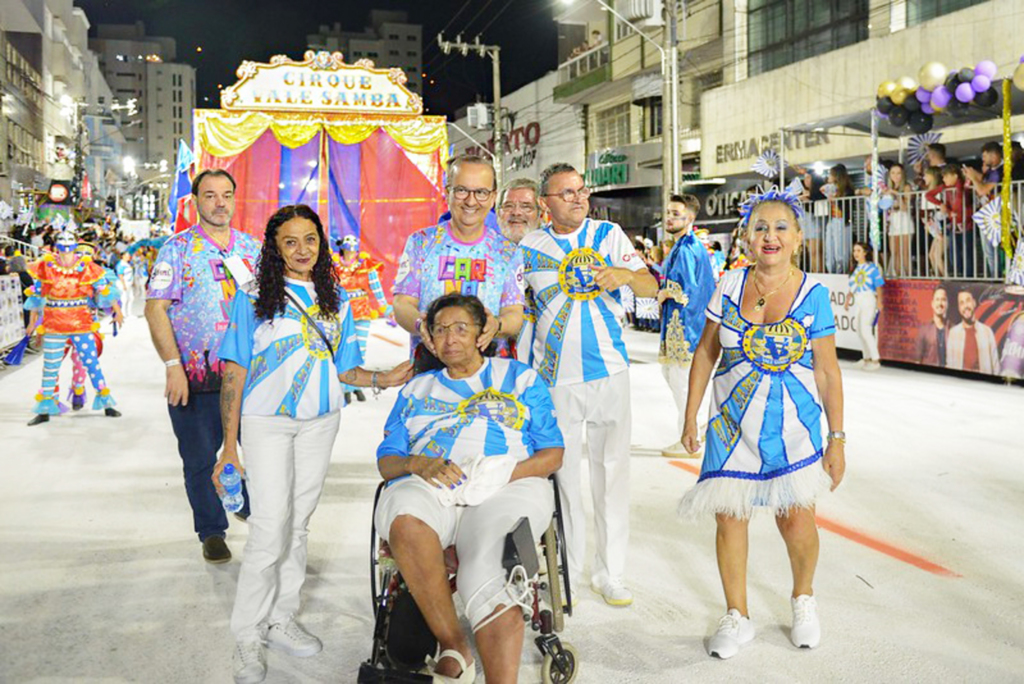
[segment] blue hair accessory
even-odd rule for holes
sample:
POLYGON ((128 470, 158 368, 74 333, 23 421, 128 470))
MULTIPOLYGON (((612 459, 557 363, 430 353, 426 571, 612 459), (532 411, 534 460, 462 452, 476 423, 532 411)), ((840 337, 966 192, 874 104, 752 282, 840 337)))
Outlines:
POLYGON ((774 185, 766 190, 752 194, 740 205, 740 226, 746 226, 753 211, 759 204, 770 201, 784 202, 791 208, 798 219, 802 218, 804 214, 799 198, 789 188, 782 190, 774 185))

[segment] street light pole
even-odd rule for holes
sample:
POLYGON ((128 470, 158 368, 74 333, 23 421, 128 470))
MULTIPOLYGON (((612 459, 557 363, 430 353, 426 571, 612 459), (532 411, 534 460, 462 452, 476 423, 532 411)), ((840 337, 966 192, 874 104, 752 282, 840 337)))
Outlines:
POLYGON ((501 104, 500 57, 500 46, 482 44, 478 34, 473 43, 464 43, 461 39, 461 34, 457 36, 455 41, 445 41, 442 34, 438 34, 437 38, 440 49, 447 55, 454 49, 459 50, 463 56, 467 56, 470 50, 474 51, 481 57, 489 56, 492 61, 492 72, 494 96, 493 130, 494 142, 494 148, 495 182, 499 188, 503 182, 504 160, 503 123, 501 104))

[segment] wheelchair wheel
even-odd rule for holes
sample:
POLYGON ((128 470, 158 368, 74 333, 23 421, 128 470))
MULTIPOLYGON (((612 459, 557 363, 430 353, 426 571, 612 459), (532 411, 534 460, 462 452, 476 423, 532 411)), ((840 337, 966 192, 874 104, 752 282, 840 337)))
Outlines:
POLYGON ((542 678, 543 684, 570 684, 576 680, 578 661, 578 654, 574 647, 567 643, 561 644, 564 672, 558 666, 550 653, 544 655, 542 666, 542 678))

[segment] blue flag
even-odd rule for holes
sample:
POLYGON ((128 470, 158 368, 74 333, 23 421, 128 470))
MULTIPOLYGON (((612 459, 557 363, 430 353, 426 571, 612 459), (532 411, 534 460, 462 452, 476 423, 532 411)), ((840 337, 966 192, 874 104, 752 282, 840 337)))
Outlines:
POLYGON ((193 152, 184 140, 180 140, 177 156, 175 181, 172 185, 169 197, 169 209, 171 216, 171 221, 173 225, 177 217, 178 200, 188 195, 191 191, 191 180, 188 173, 195 160, 193 152))

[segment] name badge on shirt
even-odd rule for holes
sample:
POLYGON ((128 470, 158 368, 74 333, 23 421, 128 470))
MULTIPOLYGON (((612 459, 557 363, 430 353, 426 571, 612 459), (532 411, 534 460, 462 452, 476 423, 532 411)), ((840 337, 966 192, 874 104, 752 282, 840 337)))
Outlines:
POLYGON ((254 280, 254 276, 241 257, 232 254, 223 260, 224 265, 230 274, 234 279, 238 288, 243 288, 254 280))

